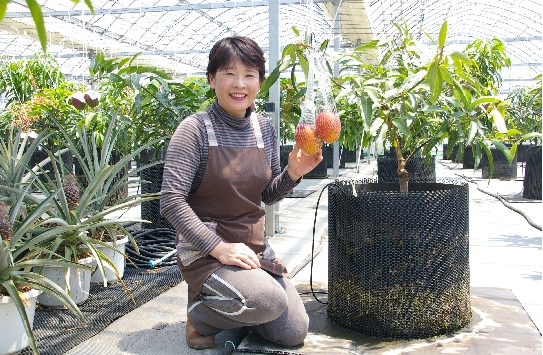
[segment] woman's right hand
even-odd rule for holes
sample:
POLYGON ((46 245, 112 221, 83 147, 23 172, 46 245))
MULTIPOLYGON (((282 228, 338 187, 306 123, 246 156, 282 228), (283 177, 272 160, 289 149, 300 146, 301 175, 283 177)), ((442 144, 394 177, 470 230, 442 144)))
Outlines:
POLYGON ((221 241, 219 243, 209 254, 225 265, 233 265, 238 266, 244 269, 251 269, 260 268, 260 262, 253 250, 243 243, 228 243, 221 241))

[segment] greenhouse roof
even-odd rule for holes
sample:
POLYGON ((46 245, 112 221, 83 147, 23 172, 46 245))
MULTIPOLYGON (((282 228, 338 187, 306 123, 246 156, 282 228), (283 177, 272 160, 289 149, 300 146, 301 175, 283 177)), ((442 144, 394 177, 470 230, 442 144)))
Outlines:
MULTIPOLYGON (((152 64, 176 76, 195 75, 205 72, 208 50, 217 39, 236 34, 252 37, 266 52, 269 47, 269 1, 259 0, 232 1, 226 0, 92 0, 96 15, 91 15, 83 2, 76 5, 70 0, 40 0, 47 33, 47 51, 57 59, 65 73, 78 80, 88 79, 88 67, 95 52, 102 52, 107 56, 129 56, 139 53, 138 61, 143 64, 152 64)), ((393 22, 405 22, 421 41, 430 42, 424 32, 435 38, 443 21, 449 20, 448 43, 450 47, 463 46, 475 39, 498 37, 504 41, 513 64, 512 68, 503 73, 504 83, 501 91, 507 91, 509 86, 533 80, 541 71, 542 54, 541 17, 542 0, 499 0, 493 1, 461 0, 277 0, 280 5, 280 46, 297 41, 293 26, 302 32, 306 30, 315 34, 317 41, 334 38, 334 23, 340 23, 340 46, 344 49, 374 39, 383 39, 395 33, 393 22)), ((14 0, 8 6, 5 17, 0 23, 0 54, 5 57, 16 58, 33 56, 41 49, 26 1, 14 0)))

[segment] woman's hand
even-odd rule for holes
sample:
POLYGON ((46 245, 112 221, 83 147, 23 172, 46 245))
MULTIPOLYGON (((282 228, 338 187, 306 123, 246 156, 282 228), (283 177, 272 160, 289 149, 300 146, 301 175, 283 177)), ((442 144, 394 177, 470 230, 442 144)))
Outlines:
POLYGON ((251 269, 260 268, 260 262, 253 250, 243 243, 228 243, 221 241, 209 254, 225 265, 233 265, 238 266, 244 269, 251 269))
POLYGON ((293 150, 289 154, 288 160, 287 171, 292 181, 297 181, 299 178, 313 170, 323 159, 322 150, 322 142, 321 140, 318 152, 312 155, 308 155, 305 153, 295 144, 293 150))

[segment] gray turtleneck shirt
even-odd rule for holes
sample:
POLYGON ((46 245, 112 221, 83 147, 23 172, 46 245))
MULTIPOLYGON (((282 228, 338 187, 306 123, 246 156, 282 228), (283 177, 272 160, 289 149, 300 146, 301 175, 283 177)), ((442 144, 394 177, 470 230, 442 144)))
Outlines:
MULTIPOLYGON (((182 120, 176 130, 169 144, 165 162, 161 191, 160 206, 161 215, 167 219, 179 233, 206 257, 220 241, 220 237, 209 230, 199 219, 187 203, 187 198, 194 194, 200 185, 205 172, 208 156, 208 141, 204 123, 197 115, 191 115, 182 120)), ((244 148, 257 147, 256 140, 250 118, 250 108, 244 118, 236 118, 225 112, 216 101, 206 110, 213 125, 219 146, 244 148)), ((262 194, 262 201, 267 204, 272 204, 284 198, 300 181, 292 181, 286 170, 281 171, 277 149, 277 138, 273 125, 262 115, 257 115, 261 129, 267 157, 272 171, 272 176, 268 185, 262 194)))

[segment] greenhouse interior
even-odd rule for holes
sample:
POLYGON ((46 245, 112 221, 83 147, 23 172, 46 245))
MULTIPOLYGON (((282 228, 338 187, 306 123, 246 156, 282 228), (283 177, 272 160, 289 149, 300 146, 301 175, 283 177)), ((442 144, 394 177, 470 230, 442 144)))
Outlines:
POLYGON ((0 355, 15 354, 154 354, 510 354, 541 353, 543 320, 542 241, 542 0, 182 0, 0 0, 0 355))

